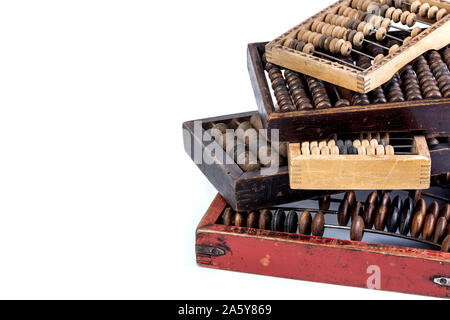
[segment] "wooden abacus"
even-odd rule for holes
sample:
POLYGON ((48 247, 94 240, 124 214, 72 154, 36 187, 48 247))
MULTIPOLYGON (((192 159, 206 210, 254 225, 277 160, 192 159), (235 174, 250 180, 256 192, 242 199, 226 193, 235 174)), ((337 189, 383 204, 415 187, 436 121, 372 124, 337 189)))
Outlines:
POLYGON ((309 200, 294 204, 290 207, 273 207, 241 213, 234 212, 218 194, 198 226, 196 234, 196 253, 197 263, 204 267, 325 283, 442 297, 450 297, 449 289, 450 285, 449 221, 448 190, 435 188, 426 192, 412 191, 409 196, 402 191, 371 193, 360 191, 321 198, 318 202, 309 200))
MULTIPOLYGON (((268 129, 269 137, 273 129, 278 129, 280 141, 296 142, 301 140, 327 139, 332 133, 354 133, 374 131, 411 131, 446 135, 450 134, 450 72, 447 68, 450 64, 450 47, 439 51, 430 51, 404 67, 387 83, 366 94, 357 93, 290 70, 270 63, 265 60, 265 43, 257 43, 248 45, 248 68, 258 107, 264 126, 268 129)), ((362 66, 368 61, 364 57, 357 60, 362 66)))
POLYGON ((404 135, 395 137, 387 134, 382 137, 379 133, 374 134, 370 133, 356 137, 347 137, 343 138, 336 136, 329 140, 295 143, 289 143, 288 160, 290 183, 291 189, 305 189, 318 190, 328 188, 335 190, 359 190, 378 189, 389 190, 412 189, 428 189, 430 184, 431 158, 425 137, 404 135))
POLYGON ((437 0, 401 1, 341 0, 298 25, 266 45, 266 55, 269 62, 340 86, 361 93, 368 93, 390 80, 400 69, 425 52, 431 50, 439 50, 449 44, 450 22, 450 2, 437 0), (407 30, 395 26, 392 22, 411 27, 418 22, 429 26, 423 31, 417 28, 407 30), (357 65, 352 56, 369 58, 369 63, 364 66, 357 65), (402 30, 408 36, 400 38, 389 33, 390 28, 402 30), (368 46, 376 47, 382 51, 375 55, 366 50, 368 46))

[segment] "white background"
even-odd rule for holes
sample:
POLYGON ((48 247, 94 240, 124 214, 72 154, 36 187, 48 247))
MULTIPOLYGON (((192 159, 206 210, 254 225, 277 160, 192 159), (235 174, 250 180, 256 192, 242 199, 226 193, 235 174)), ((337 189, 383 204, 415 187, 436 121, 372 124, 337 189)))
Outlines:
POLYGON ((246 43, 271 40, 333 1, 139 1, 57 0, 51 1, 0 1, 0 298, 48 298, 227 299, 402 298, 420 298, 413 296, 204 269, 196 266, 194 251, 194 230, 217 192, 183 151, 181 126, 183 121, 256 109, 246 65, 246 43))

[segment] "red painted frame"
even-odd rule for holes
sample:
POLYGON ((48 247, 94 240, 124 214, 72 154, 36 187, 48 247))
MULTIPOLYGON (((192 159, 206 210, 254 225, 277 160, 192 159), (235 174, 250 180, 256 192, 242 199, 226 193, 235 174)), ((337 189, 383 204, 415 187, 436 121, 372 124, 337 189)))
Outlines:
POLYGON ((450 287, 435 283, 435 279, 445 277, 450 279, 450 253, 377 244, 284 233, 220 225, 216 223, 227 204, 221 196, 217 195, 196 230, 196 258, 199 265, 204 267, 310 281, 366 288, 368 287, 390 291, 440 297, 450 297, 450 287))

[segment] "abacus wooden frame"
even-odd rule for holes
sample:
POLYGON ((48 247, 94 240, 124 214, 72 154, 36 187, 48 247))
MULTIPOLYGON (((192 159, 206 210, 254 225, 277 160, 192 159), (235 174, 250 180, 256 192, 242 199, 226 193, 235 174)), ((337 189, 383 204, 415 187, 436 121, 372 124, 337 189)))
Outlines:
POLYGON ((363 106, 351 106, 347 107, 287 112, 283 113, 274 111, 274 102, 265 73, 264 67, 261 59, 265 49, 265 43, 250 43, 248 47, 248 69, 258 108, 262 120, 270 135, 271 130, 278 129, 280 142, 292 142, 325 139, 335 133, 339 134, 373 132, 407 132, 414 131, 441 134, 450 134, 450 98, 409 101, 395 103, 375 104, 363 106))
POLYGON ((288 149, 288 160, 290 183, 291 189, 308 189, 319 190, 326 186, 339 190, 369 190, 373 189, 384 190, 406 190, 428 189, 430 185, 431 159, 426 140, 424 136, 414 136, 413 147, 415 154, 409 155, 307 155, 301 154, 301 143, 290 143, 288 149))
MULTIPOLYGON (((225 163, 220 159, 216 157, 212 158, 208 152, 204 153, 207 146, 211 143, 218 144, 215 142, 204 142, 201 136, 197 135, 194 129, 194 120, 183 123, 184 135, 184 144, 185 150, 194 161, 194 154, 193 150, 198 149, 206 156, 209 164, 205 161, 196 165, 235 211, 248 211, 263 208, 268 206, 317 197, 333 193, 332 191, 324 190, 320 191, 298 190, 294 190, 290 189, 289 184, 288 167, 286 165, 271 173, 263 174, 259 171, 249 172, 244 172, 230 157, 225 163)), ((227 122, 236 118, 246 120, 258 112, 246 112, 244 113, 234 114, 198 120, 203 123, 208 122, 219 122, 223 121, 227 122)), ((215 145, 216 150, 221 147, 215 145)), ((202 137, 205 130, 202 129, 202 137)))
POLYGON ((203 267, 286 278, 366 288, 377 282, 372 282, 375 271, 379 277, 380 290, 440 297, 450 297, 450 287, 436 283, 442 277, 450 278, 450 253, 427 250, 326 238, 220 225, 216 223, 227 204, 221 196, 217 195, 196 229, 196 258, 198 265, 203 267))
MULTIPOLYGON (((349 4, 351 0, 340 0, 327 8, 301 23, 266 45, 266 56, 268 61, 287 68, 346 88, 361 93, 366 93, 371 91, 391 79, 398 70, 425 52, 433 49, 438 50, 449 44, 448 34, 450 33, 450 14, 432 25, 420 34, 412 39, 408 44, 404 44, 395 52, 388 55, 368 69, 363 71, 359 71, 343 64, 324 59, 285 47, 281 44, 289 37, 295 37, 301 28, 308 28, 316 18, 322 20, 327 13, 334 13, 338 6, 345 4, 349 4)), ((436 5, 439 9, 444 8, 450 13, 450 3, 447 2, 422 0, 421 2, 436 5)))

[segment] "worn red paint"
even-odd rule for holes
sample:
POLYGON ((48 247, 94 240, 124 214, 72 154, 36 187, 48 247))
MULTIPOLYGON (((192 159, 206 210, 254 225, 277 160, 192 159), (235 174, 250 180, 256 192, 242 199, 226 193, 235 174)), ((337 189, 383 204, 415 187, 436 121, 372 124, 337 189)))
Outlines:
POLYGON ((295 279, 367 288, 367 286, 384 290, 440 297, 450 297, 450 288, 433 283, 435 277, 450 277, 450 253, 375 244, 308 236, 304 236, 244 228, 230 227, 214 224, 227 204, 218 194, 197 228, 196 246, 212 246, 221 249, 226 254, 219 256, 213 256, 197 253, 197 263, 205 267, 295 279))

